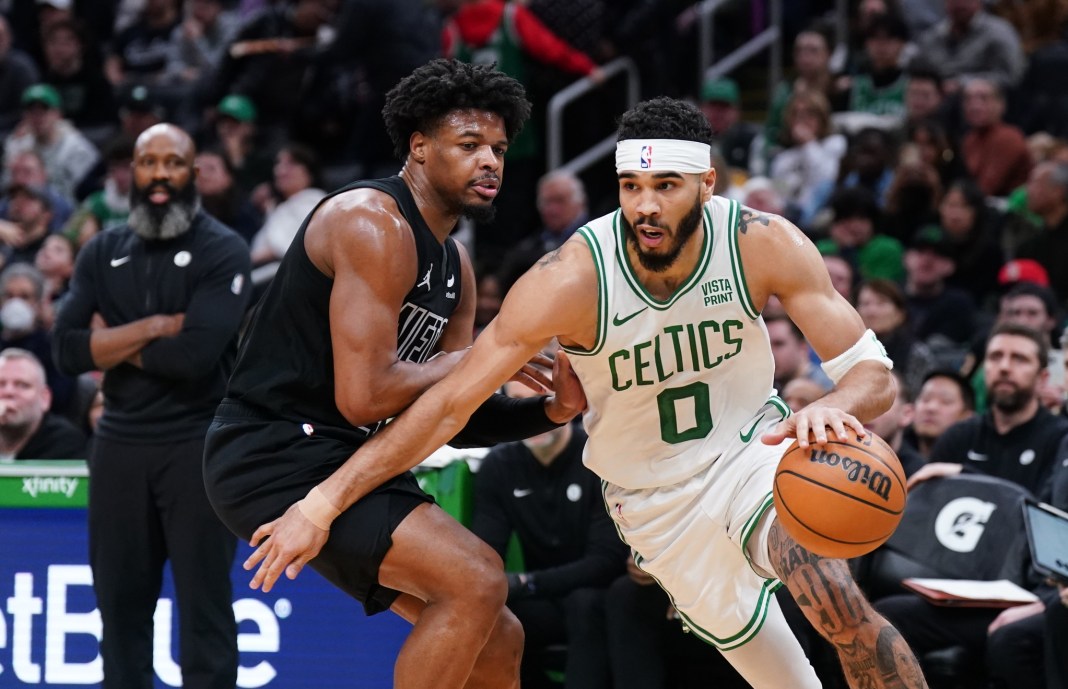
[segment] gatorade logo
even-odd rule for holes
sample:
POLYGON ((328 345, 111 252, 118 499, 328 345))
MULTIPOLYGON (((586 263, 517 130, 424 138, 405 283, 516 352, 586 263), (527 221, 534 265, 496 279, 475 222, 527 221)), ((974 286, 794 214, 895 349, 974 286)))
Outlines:
POLYGON ((995 504, 972 497, 962 497, 947 503, 940 511, 935 521, 935 535, 939 542, 949 550, 960 553, 969 553, 975 550, 989 520, 997 508, 995 504))

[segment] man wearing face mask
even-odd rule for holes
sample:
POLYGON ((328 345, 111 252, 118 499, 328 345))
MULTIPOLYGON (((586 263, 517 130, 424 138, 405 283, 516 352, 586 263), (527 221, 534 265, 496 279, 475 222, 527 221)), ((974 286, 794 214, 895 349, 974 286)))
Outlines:
POLYGON ((39 270, 31 264, 18 262, 7 266, 0 275, 0 349, 15 347, 30 351, 45 367, 47 382, 52 395, 51 408, 53 412, 64 414, 69 411, 76 392, 76 379, 59 372, 52 359, 51 310, 45 292, 45 279, 39 270))
MULTIPOLYGON (((508 607, 524 625, 525 645, 521 670, 522 686, 536 689, 547 685, 543 652, 548 645, 567 644, 565 686, 598 689, 610 687, 604 600, 607 586, 624 571, 628 548, 618 537, 605 511, 599 479, 581 463, 587 434, 569 423, 551 431, 521 441, 497 446, 486 456, 476 476, 472 531, 494 548, 503 559, 507 554, 510 536, 515 533, 523 555, 524 572, 509 572, 508 607)), ((505 393, 513 397, 533 397, 536 393, 517 383, 505 384, 505 393)))
POLYGON ((36 312, 31 303, 21 297, 15 297, 3 300, 3 305, 0 309, 0 325, 4 339, 12 338, 17 339, 33 331, 36 327, 36 312))
POLYGON ((195 186, 194 145, 187 133, 167 123, 143 131, 135 143, 130 215, 125 225, 95 236, 80 252, 68 293, 56 317, 53 352, 60 369, 71 374, 103 369, 107 404, 98 425, 90 459, 89 538, 95 591, 103 622, 102 652, 105 689, 150 688, 153 683, 152 657, 153 619, 164 562, 170 560, 177 593, 183 686, 204 689, 232 689, 236 683, 237 655, 230 573, 236 542, 206 501, 201 469, 204 436, 223 392, 236 352, 236 334, 248 303, 249 253, 243 239, 201 210, 195 186))

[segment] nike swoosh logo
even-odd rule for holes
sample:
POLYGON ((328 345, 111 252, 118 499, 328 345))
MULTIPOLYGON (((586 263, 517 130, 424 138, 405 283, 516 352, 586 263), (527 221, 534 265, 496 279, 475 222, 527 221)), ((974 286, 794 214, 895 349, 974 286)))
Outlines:
POLYGON ((131 260, 131 254, 121 258, 111 259, 110 264, 111 267, 118 267, 125 264, 131 260))
POLYGON ((968 450, 967 455, 969 460, 978 462, 987 461, 988 457, 987 455, 978 453, 972 450, 968 450))
POLYGON ((645 311, 649 307, 643 307, 643 308, 621 319, 617 313, 613 318, 613 325, 620 326, 624 324, 638 315, 645 311))
POLYGON ((748 443, 752 438, 756 428, 759 424, 766 414, 767 413, 763 414, 754 421, 752 425, 746 433, 740 433, 740 438, 743 443, 748 443))
POLYGON ((514 489, 513 492, 514 497, 518 498, 522 498, 527 496, 533 493, 533 489, 514 489))

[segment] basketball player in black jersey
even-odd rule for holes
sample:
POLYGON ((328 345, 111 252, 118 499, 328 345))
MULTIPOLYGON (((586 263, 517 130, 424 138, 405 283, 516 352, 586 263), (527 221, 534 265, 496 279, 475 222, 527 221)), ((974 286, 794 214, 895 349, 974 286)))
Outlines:
MULTIPOLYGON (((405 164, 398 177, 355 183, 325 198, 301 226, 256 314, 205 445, 205 480, 212 505, 231 530, 256 545, 266 538, 286 543, 295 521, 313 540, 296 547, 306 554, 286 570, 291 579, 307 564, 362 603, 369 614, 390 609, 416 625, 397 658, 394 687, 517 687, 523 632, 504 604, 508 588, 499 556, 435 505, 408 472, 393 477, 340 514, 317 486, 337 471, 365 440, 441 378, 463 357, 472 340, 475 299, 473 267, 463 248, 448 237, 460 216, 488 217, 501 182, 504 153, 530 112, 521 84, 492 69, 438 59, 416 70, 389 93, 383 113, 394 146, 405 164)), ((581 390, 562 357, 556 364, 554 394, 522 401, 495 396, 476 414, 456 442, 481 444, 534 435, 571 420, 586 404, 581 390)), ((538 387, 549 383, 528 366, 516 376, 538 387)), ((274 582, 255 576, 251 586, 269 590, 274 582)))

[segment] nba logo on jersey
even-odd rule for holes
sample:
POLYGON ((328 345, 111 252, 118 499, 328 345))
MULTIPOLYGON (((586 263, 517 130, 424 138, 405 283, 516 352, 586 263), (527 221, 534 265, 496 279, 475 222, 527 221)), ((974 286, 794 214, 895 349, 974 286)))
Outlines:
POLYGON ((640 156, 640 165, 641 169, 649 169, 652 165, 652 145, 646 145, 641 147, 640 156))

